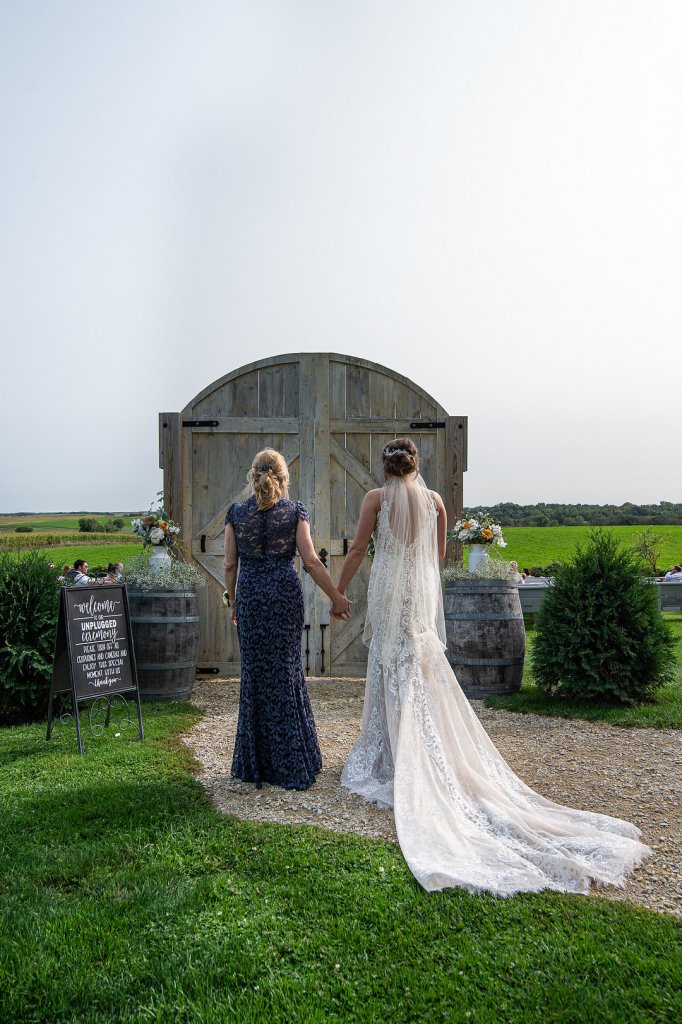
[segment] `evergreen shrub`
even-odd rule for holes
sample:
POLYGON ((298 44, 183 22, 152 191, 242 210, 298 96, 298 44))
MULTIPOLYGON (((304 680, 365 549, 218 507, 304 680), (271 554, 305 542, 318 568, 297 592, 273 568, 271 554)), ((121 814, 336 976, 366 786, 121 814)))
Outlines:
POLYGON ((18 559, 5 552, 0 554, 0 725, 39 720, 45 717, 49 697, 54 643, 59 602, 60 586, 56 571, 42 552, 31 552, 18 559))
POLYGON ((589 542, 584 548, 578 547, 572 560, 557 569, 554 584, 549 590, 537 614, 532 663, 535 681, 541 690, 555 697, 598 703, 635 704, 644 701, 671 676, 675 639, 658 612, 656 588, 645 580, 646 567, 636 554, 621 547, 610 532, 598 529, 591 532, 589 542))
POLYGON ((30 533, 34 530, 33 526, 28 525, 20 525, 15 528, 15 533, 30 533))

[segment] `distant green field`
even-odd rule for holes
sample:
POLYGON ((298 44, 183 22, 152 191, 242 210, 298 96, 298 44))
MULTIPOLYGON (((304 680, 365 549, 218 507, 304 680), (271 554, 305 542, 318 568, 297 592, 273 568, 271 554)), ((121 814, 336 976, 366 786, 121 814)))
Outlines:
POLYGON ((96 518, 98 522, 103 524, 114 518, 122 518, 125 523, 124 530, 128 529, 131 517, 130 513, 115 512, 102 514, 96 513, 85 512, 77 514, 72 513, 52 514, 18 515, 0 515, 0 532, 11 532, 21 525, 30 526, 35 531, 59 532, 72 530, 78 532, 78 522, 81 517, 96 518))
MULTIPOLYGON (((556 527, 505 527, 503 532, 508 546, 499 552, 506 560, 515 559, 520 566, 543 566, 570 558, 578 545, 587 543, 591 527, 581 526, 560 526, 556 527)), ((73 545, 44 548, 55 563, 71 561, 77 557, 84 557, 96 565, 108 561, 124 561, 132 555, 130 545, 111 534, 111 544, 92 543, 87 534, 77 534, 77 517, 61 516, 31 517, 0 517, 0 531, 8 529, 6 519, 27 523, 35 527, 64 530, 68 528, 62 520, 70 520, 76 528, 73 545)), ((662 536, 664 541, 658 567, 665 568, 682 560, 682 526, 653 527, 654 533, 662 536)), ((626 547, 635 544, 641 533, 641 526, 616 526, 609 528, 626 547)), ((116 515, 97 517, 103 521, 116 515)), ((128 538, 128 524, 123 531, 128 538)))
MULTIPOLYGON (((586 544, 592 527, 584 526, 560 526, 556 527, 504 527, 503 532, 508 545, 501 552, 506 560, 516 560, 520 566, 545 566, 554 561, 562 561, 570 558, 579 544, 586 544)), ((659 559, 659 567, 667 567, 682 560, 682 526, 652 527, 654 533, 663 537, 664 542, 659 559)), ((607 528, 626 546, 630 547, 636 543, 642 531, 640 526, 616 526, 607 528)))

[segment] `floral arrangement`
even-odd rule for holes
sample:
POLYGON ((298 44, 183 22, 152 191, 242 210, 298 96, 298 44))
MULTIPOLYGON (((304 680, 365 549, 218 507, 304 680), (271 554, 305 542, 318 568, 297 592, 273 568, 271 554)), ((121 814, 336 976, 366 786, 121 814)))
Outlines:
POLYGON ((131 522, 132 532, 137 534, 142 538, 145 548, 152 546, 165 546, 170 549, 175 545, 177 535, 180 531, 180 527, 175 524, 166 514, 162 506, 155 510, 150 510, 142 519, 134 518, 131 522))
POLYGON ((506 542, 503 537, 501 525, 493 523, 491 516, 485 512, 476 517, 465 518, 456 522, 454 527, 448 534, 449 538, 466 545, 477 544, 485 544, 496 545, 500 547, 506 547, 506 542))
POLYGON ((155 590, 180 590, 190 588, 197 590, 206 585, 205 577, 197 568, 175 558, 167 560, 167 563, 151 571, 147 557, 142 552, 124 563, 124 573, 125 581, 130 589, 146 591, 155 590))

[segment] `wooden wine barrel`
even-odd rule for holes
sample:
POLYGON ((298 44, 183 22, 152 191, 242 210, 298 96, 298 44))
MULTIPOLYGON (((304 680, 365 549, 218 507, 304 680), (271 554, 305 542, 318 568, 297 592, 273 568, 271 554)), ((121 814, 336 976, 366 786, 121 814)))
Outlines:
POLYGON ((460 685, 468 699, 518 692, 521 685, 525 652, 525 629, 517 585, 511 581, 491 579, 453 580, 446 585, 444 603, 447 646, 447 656, 460 685))
POLYGON ((141 699, 151 701, 187 701, 192 693, 199 648, 199 617, 195 590, 188 589, 178 590, 162 589, 145 591, 128 588, 131 625, 141 699))

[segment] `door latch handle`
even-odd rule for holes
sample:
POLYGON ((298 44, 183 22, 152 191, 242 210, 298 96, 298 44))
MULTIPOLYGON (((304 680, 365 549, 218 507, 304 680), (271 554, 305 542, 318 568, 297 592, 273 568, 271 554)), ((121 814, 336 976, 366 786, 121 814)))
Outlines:
POLYGON ((323 546, 317 554, 325 568, 327 568, 327 562, 328 552, 323 546))

